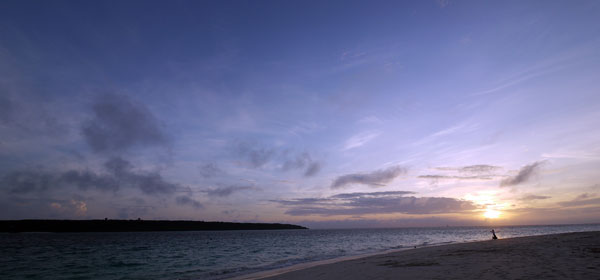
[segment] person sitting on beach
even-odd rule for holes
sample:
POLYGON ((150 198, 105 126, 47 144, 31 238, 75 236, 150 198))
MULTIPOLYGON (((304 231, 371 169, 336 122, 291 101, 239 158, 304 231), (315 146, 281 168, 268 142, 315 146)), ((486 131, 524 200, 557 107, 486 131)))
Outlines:
POLYGON ((493 235, 492 239, 495 240, 499 239, 498 238, 495 233, 495 230, 493 229, 492 228, 491 232, 493 235))

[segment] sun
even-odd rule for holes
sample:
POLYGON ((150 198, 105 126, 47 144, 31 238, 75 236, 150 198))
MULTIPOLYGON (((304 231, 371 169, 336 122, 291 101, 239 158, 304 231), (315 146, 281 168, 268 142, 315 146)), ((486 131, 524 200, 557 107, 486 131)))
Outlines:
POLYGON ((491 209, 487 209, 484 213, 483 216, 486 218, 492 219, 499 218, 499 217, 501 214, 502 213, 496 210, 491 209))

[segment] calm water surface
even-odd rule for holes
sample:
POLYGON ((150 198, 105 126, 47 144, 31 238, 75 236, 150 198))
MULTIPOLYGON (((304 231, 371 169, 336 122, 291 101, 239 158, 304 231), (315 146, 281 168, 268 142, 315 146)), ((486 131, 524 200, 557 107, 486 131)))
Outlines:
MULTIPOLYGON (((446 227, 440 228, 313 230, 231 231, 196 232, 89 233, 38 233, 0 234, 0 274, 2 279, 220 279, 307 262, 418 246, 485 240, 490 239, 489 228, 477 227, 446 227)), ((584 231, 600 231, 600 225, 564 225, 560 226, 535 226, 501 227, 496 228, 497 235, 501 238, 584 231)))

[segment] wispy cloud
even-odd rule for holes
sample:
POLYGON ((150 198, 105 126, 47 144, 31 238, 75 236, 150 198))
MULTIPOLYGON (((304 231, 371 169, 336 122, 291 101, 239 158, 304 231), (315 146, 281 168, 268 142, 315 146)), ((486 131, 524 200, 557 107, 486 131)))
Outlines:
POLYGON ((360 184, 367 185, 373 187, 381 187, 390 182, 397 177, 401 175, 406 173, 406 169, 400 166, 395 166, 385 169, 379 170, 369 173, 358 173, 348 174, 341 176, 337 177, 331 185, 331 189, 336 189, 344 187, 350 184, 360 184))
POLYGON ((480 174, 482 173, 486 174, 501 170, 503 168, 499 166, 498 166, 483 164, 477 164, 479 165, 475 165, 465 166, 460 168, 457 170, 461 172, 472 173, 476 173, 480 174))
POLYGON ((484 175, 470 176, 460 176, 442 175, 437 174, 433 175, 421 175, 417 177, 423 179, 442 180, 447 179, 466 180, 490 180, 495 179, 491 176, 484 175))
POLYGON ((396 196, 401 196, 409 194, 415 194, 415 192, 409 191, 388 191, 384 192, 364 192, 344 193, 331 196, 331 198, 335 198, 348 199, 352 198, 371 197, 375 197, 396 196))
POLYGON ((568 207, 584 206, 591 205, 600 206, 600 198, 592 198, 594 199, 576 200, 563 202, 559 203, 561 206, 568 207))
POLYGON ((488 89, 483 90, 470 94, 473 96, 484 95, 494 93, 517 85, 545 75, 559 71, 567 67, 580 57, 588 55, 591 53, 594 47, 585 45, 584 47, 580 46, 573 48, 549 58, 538 62, 529 67, 508 75, 507 78, 488 89))
POLYGON ((371 141, 377 137, 382 133, 378 132, 364 132, 359 134, 358 134, 351 137, 347 140, 346 141, 344 145, 343 150, 348 150, 360 147, 371 141))
POLYGON ((222 186, 215 188, 209 189, 202 191, 205 192, 208 196, 215 197, 226 197, 238 192, 246 190, 258 190, 258 188, 253 186, 228 185, 226 186, 222 186))
POLYGON ((571 207, 586 206, 591 205, 600 206, 600 198, 590 198, 594 196, 594 195, 586 193, 577 196, 575 199, 568 201, 561 202, 558 204, 564 207, 571 207))
POLYGON ((538 195, 529 194, 531 195, 526 195, 520 198, 519 199, 519 200, 524 201, 541 200, 549 199, 552 197, 548 196, 538 195))
POLYGON ((541 165, 545 163, 545 161, 539 161, 525 166, 521 168, 516 176, 510 177, 505 179, 500 182, 500 186, 511 186, 520 184, 528 181, 531 177, 537 173, 541 165))
POLYGON ((361 118, 357 122, 357 123, 362 124, 379 124, 383 123, 383 120, 382 120, 376 116, 372 115, 361 118))
POLYGON ((410 214, 437 214, 456 213, 467 212, 478 208, 470 201, 463 200, 445 197, 425 197, 403 196, 414 192, 404 191, 398 191, 394 192, 351 193, 344 193, 324 198, 304 198, 288 200, 277 200, 271 201, 277 203, 289 209, 284 213, 294 216, 316 215, 323 216, 358 215, 395 213, 410 214))
POLYGON ((442 129, 424 137, 421 139, 413 143, 413 145, 418 146, 430 143, 442 137, 455 134, 459 132, 464 133, 472 131, 478 128, 478 124, 474 123, 472 124, 464 123, 461 123, 442 129))
POLYGON ((503 169, 498 166, 483 164, 479 164, 477 165, 473 165, 457 167, 435 167, 434 169, 439 171, 443 171, 447 174, 431 174, 421 175, 417 178, 425 179, 436 180, 491 180, 504 175, 496 174, 496 171, 503 169))

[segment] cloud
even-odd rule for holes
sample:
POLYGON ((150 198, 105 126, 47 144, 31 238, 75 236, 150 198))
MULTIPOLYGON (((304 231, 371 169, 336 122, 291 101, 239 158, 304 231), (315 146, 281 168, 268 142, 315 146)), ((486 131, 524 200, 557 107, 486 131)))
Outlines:
POLYGON ((367 185, 373 187, 385 186, 385 184, 390 182, 397 177, 401 175, 406 173, 406 169, 402 167, 398 166, 394 166, 387 169, 382 170, 378 170, 371 173, 359 173, 349 174, 337 177, 331 185, 331 189, 336 189, 341 188, 349 184, 362 184, 367 185))
POLYGON ((259 168, 263 166, 267 163, 274 157, 276 152, 275 149, 270 149, 249 144, 249 143, 242 142, 238 144, 235 150, 238 154, 240 156, 245 159, 247 165, 252 168, 259 168))
POLYGON ((150 111, 141 103, 135 103, 127 97, 122 95, 106 94, 101 96, 93 106, 93 118, 83 123, 81 130, 83 137, 94 152, 118 152, 127 150, 134 147, 165 145, 168 143, 167 137, 162 130, 158 121, 150 111))
POLYGON ((580 195, 575 198, 575 200, 582 200, 595 196, 592 194, 584 193, 580 195))
POLYGON ((104 191, 117 191, 120 186, 119 181, 115 177, 108 175, 100 175, 95 173, 88 170, 69 170, 61 174, 55 182, 55 184, 59 186, 64 185, 71 185, 76 187, 81 190, 94 189, 104 191))
POLYGON ((150 195, 171 194, 175 192, 179 185, 165 181, 158 172, 135 172, 130 162, 119 157, 115 157, 107 161, 104 165, 107 173, 98 173, 88 170, 70 170, 59 172, 48 172, 41 170, 30 170, 14 171, 4 176, 0 181, 0 187, 7 190, 11 193, 20 194, 35 192, 43 192, 52 189, 72 186, 84 191, 91 189, 102 191, 111 191, 115 192, 124 187, 135 188, 140 190, 144 193, 150 195))
POLYGON ((473 165, 457 167, 435 167, 434 169, 439 171, 443 171, 447 174, 431 174, 421 175, 417 178, 425 179, 429 179, 434 181, 443 180, 491 180, 498 177, 503 176, 503 175, 496 174, 496 171, 501 170, 502 167, 484 164, 480 164, 476 165, 473 165))
POLYGON ((216 188, 205 190, 204 191, 208 196, 217 197, 224 197, 229 196, 236 192, 247 190, 255 190, 258 188, 251 186, 245 186, 231 185, 229 186, 224 186, 216 188))
POLYGON ((294 216, 314 215, 325 216, 354 215, 399 213, 406 214, 441 214, 466 212, 477 209, 476 205, 470 201, 444 197, 416 197, 412 196, 408 197, 403 195, 414 193, 406 191, 397 191, 395 192, 350 193, 344 193, 324 198, 304 198, 288 200, 271 200, 289 209, 284 213, 294 216))
POLYGON ((132 165, 127 161, 119 157, 113 157, 105 163, 105 168, 110 171, 120 183, 138 188, 143 192, 147 194, 170 194, 175 192, 178 186, 173 183, 166 182, 158 172, 147 172, 141 173, 132 171, 132 165))
POLYGON ((8 174, 4 176, 0 183, 3 189, 7 190, 12 193, 28 193, 37 190, 45 190, 49 189, 52 185, 53 177, 51 174, 46 173, 35 170, 23 170, 21 171, 15 171, 8 174))
POLYGON ((448 174, 431 174, 421 175, 417 178, 425 179, 429 179, 435 182, 439 180, 491 180, 502 175, 494 173, 502 168, 498 166, 489 165, 485 164, 479 164, 477 165, 473 165, 458 167, 435 167, 434 169, 439 171, 443 171, 448 174))
POLYGON ((302 170, 305 177, 310 177, 315 175, 321 170, 321 163, 313 158, 308 152, 305 152, 297 154, 292 153, 288 150, 277 148, 267 148, 254 144, 244 142, 240 142, 234 150, 243 160, 245 165, 251 168, 260 168, 270 163, 274 163, 281 166, 281 171, 302 170))
POLYGON ((304 152, 298 155, 292 159, 287 159, 283 162, 282 166, 282 170, 286 171, 296 169, 303 169, 304 171, 303 175, 306 177, 314 176, 319 172, 321 168, 321 164, 318 162, 313 160, 309 153, 304 152))
POLYGON ((212 163, 208 163, 203 165, 199 168, 200 170, 200 175, 205 178, 210 178, 224 173, 216 164, 212 163))
POLYGON ((482 164, 478 164, 480 165, 475 165, 465 166, 458 169, 458 171, 462 172, 471 173, 483 173, 485 174, 494 172, 502 169, 502 167, 490 165, 482 164))
POLYGON ((592 198, 594 199, 575 200, 558 203, 562 206, 567 207, 583 206, 588 205, 595 205, 600 206, 600 198, 592 198))
POLYGON ((532 195, 527 195, 520 198, 518 199, 522 201, 539 200, 549 199, 552 197, 548 196, 534 195, 530 194, 532 195))
POLYGON ((523 183, 527 181, 538 171, 540 166, 544 163, 546 162, 543 161, 539 161, 533 163, 529 165, 527 165, 521 168, 516 176, 507 178, 503 180, 500 182, 500 186, 508 186, 517 185, 523 183))
POLYGON ((63 136, 70 131, 68 127, 64 122, 64 116, 63 111, 58 110, 54 103, 46 99, 42 100, 33 97, 21 91, 17 93, 11 94, 12 90, 6 89, 2 86, 0 81, 0 127, 2 136, 13 136, 9 138, 3 137, 6 140, 15 137, 22 141, 19 137, 30 137, 39 140, 46 140, 46 136, 53 138, 63 136))
POLYGON ((175 198, 177 204, 182 205, 187 205, 191 206, 196 209, 202 209, 204 206, 199 202, 187 196, 179 196, 175 198))
POLYGON ((73 214, 80 217, 87 215, 87 202, 83 201, 72 199, 68 201, 55 201, 48 204, 49 208, 53 211, 56 211, 62 214, 69 213, 73 214))
POLYGON ((304 220, 294 223, 313 229, 334 229, 338 228, 342 229, 355 228, 383 228, 420 227, 443 226, 449 225, 456 226, 474 226, 481 225, 480 221, 473 219, 469 219, 441 216, 412 216, 414 217, 409 217, 385 219, 369 219, 365 218, 353 219, 342 218, 344 219, 322 220, 304 220))
POLYGON ((490 176, 481 175, 475 176, 455 176, 443 175, 439 175, 435 174, 437 175, 421 175, 417 178, 428 179, 438 180, 443 179, 448 179, 467 180, 490 180, 494 179, 490 176))
POLYGON ((311 162, 307 167, 304 173, 304 176, 307 177, 313 176, 317 174, 320 170, 321 168, 321 164, 318 162, 311 162))
POLYGON ((600 206, 600 198, 591 198, 591 197, 595 196, 587 193, 585 193, 578 196, 574 199, 570 201, 561 202, 558 204, 564 207, 572 207, 590 205, 595 205, 600 206))
POLYGON ((352 198, 371 197, 393 196, 401 196, 409 194, 415 194, 415 192, 407 191, 388 191, 386 192, 370 192, 368 193, 364 192, 344 193, 331 196, 331 198, 335 198, 348 199, 352 198))
POLYGON ((477 174, 492 174, 502 169, 502 167, 498 166, 483 164, 479 164, 477 165, 473 165, 458 167, 438 167, 434 168, 434 169, 442 171, 453 171, 462 173, 477 174))
POLYGON ((343 150, 348 150, 356 148, 364 145, 379 136, 382 133, 376 132, 365 132, 353 136, 350 138, 345 142, 343 150))

